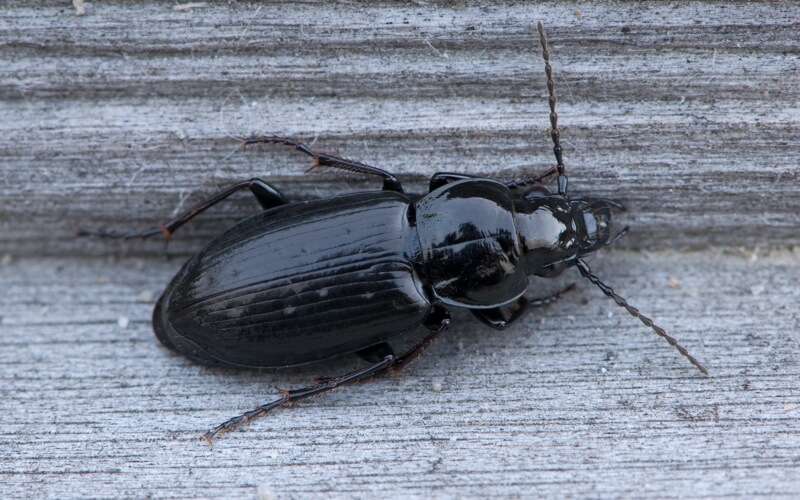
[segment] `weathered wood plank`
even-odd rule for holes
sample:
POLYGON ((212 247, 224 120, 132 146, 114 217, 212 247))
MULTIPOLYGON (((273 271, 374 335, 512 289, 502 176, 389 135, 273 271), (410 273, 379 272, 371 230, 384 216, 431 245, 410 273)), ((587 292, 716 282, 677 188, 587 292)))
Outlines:
MULTIPOLYGON (((274 147, 240 153, 235 137, 272 131, 318 141, 317 146, 395 170, 418 190, 435 170, 456 170, 487 175, 514 176, 550 165, 544 80, 531 26, 543 19, 552 39, 568 160, 574 188, 619 198, 630 205, 631 248, 794 245, 800 242, 797 222, 800 200, 797 138, 800 134, 798 8, 795 3, 723 3, 683 2, 640 5, 613 2, 538 4, 498 3, 486 6, 410 4, 234 3, 176 11, 172 2, 94 2, 81 17, 61 1, 35 7, 23 2, 7 2, 0 16, 0 244, 6 254, 108 253, 108 245, 76 240, 73 232, 80 226, 121 225, 147 226, 219 185, 256 174, 273 180, 296 199, 374 185, 326 171, 305 175, 306 160, 274 147)), ((214 214, 171 251, 185 253, 252 208, 244 200, 214 214)), ((131 252, 162 252, 160 243, 130 248, 131 252)))
MULTIPOLYGON (((355 497, 396 496, 489 497, 796 497, 800 487, 800 375, 799 254, 768 249, 799 244, 800 12, 796 3, 496 3, 479 7, 458 3, 228 3, 177 11, 173 2, 92 2, 81 17, 65 1, 36 5, 12 0, 0 12, 0 309, 0 496, 5 497, 355 497), (115 244, 74 238, 77 227, 147 227, 230 181, 260 174, 298 200, 377 184, 327 171, 305 174, 306 160, 276 147, 239 151, 236 137, 272 132, 302 137, 326 149, 392 169, 417 191, 437 169, 509 177, 550 165, 544 80, 531 25, 541 18, 552 40, 572 187, 626 201, 634 231, 624 245, 640 249, 727 246, 725 253, 620 252, 598 257, 593 266, 636 304, 653 315, 711 367, 712 379, 698 378, 686 362, 585 283, 580 291, 504 333, 486 331, 465 314, 455 316, 457 326, 403 377, 356 386, 265 419, 207 449, 197 438, 208 427, 261 402, 278 389, 355 367, 358 361, 345 359, 291 371, 245 373, 199 368, 157 346, 149 322, 152 303, 182 259, 145 258, 165 251, 161 242, 115 244), (41 258, 42 256, 126 254, 140 258, 41 258), (732 247, 762 248, 743 254, 732 247)), ((244 195, 187 228, 166 253, 185 254, 257 206, 244 195)))
POLYGON ((315 375, 338 373, 358 363, 349 359, 291 371, 246 373, 200 368, 158 346, 148 322, 153 300, 180 261, 51 259, 15 261, 0 267, 0 330, 0 448, 0 491, 3 497, 200 497, 252 498, 257 491, 287 498, 431 496, 484 498, 492 496, 685 498, 690 497, 795 497, 800 489, 800 387, 798 288, 800 255, 785 253, 746 257, 737 255, 616 252, 596 260, 594 266, 636 304, 651 312, 711 367, 712 378, 701 378, 684 360, 586 284, 555 306, 534 313, 506 333, 488 331, 466 316, 403 376, 343 389, 334 394, 273 415, 208 447, 197 438, 209 427, 272 396, 277 388, 303 384, 315 375))

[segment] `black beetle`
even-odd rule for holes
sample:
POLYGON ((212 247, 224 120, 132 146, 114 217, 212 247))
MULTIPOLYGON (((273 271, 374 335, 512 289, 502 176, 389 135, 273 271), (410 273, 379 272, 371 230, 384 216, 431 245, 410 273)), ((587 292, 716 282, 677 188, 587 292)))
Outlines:
POLYGON ((381 177, 384 189, 298 203, 287 202, 277 189, 256 178, 229 187, 155 230, 118 236, 129 238, 164 234, 167 238, 190 219, 239 190, 249 189, 265 210, 234 226, 187 261, 158 301, 153 316, 154 331, 162 344, 204 365, 255 368, 299 365, 354 352, 372 364, 365 368, 337 377, 320 379, 316 385, 282 392, 282 397, 217 426, 203 436, 209 440, 281 405, 404 366, 450 324, 449 307, 468 309, 487 326, 503 330, 531 307, 552 303, 562 292, 532 301, 525 297, 530 276, 553 277, 573 266, 614 301, 673 345, 704 374, 708 371, 667 333, 629 304, 592 273, 583 256, 612 243, 626 231, 610 236, 611 212, 625 207, 608 199, 569 198, 557 123, 556 98, 546 38, 541 22, 538 26, 545 67, 556 165, 543 175, 504 182, 454 173, 438 173, 431 178, 428 195, 408 196, 395 176, 377 167, 313 151, 301 143, 277 137, 251 138, 244 144, 277 143, 291 146, 315 159, 315 165, 381 177), (396 356, 386 341, 423 324, 432 332, 406 354, 396 356), (558 191, 552 194, 541 181, 556 174, 558 191))

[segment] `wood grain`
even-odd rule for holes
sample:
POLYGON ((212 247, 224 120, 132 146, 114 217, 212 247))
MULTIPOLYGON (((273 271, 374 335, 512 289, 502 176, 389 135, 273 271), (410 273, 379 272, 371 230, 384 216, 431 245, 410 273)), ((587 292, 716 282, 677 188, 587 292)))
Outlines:
MULTIPOLYGON (((255 133, 277 133, 314 141, 317 147, 392 169, 417 191, 434 171, 452 170, 507 178, 545 169, 552 161, 547 133, 546 88, 532 24, 544 21, 552 42, 566 152, 574 190, 618 198, 630 205, 628 248, 687 248, 794 245, 800 242, 797 214, 800 210, 798 139, 800 135, 800 19, 796 3, 727 3, 686 2, 631 4, 613 2, 469 5, 462 3, 230 3, 179 10, 173 2, 96 2, 80 17, 62 1, 35 6, 12 0, 0 13, 0 243, 7 254, 108 254, 109 246, 75 239, 78 227, 147 227, 224 184, 256 175, 266 177, 295 199, 375 186, 372 182, 325 171, 306 174, 307 160, 279 147, 240 152, 236 138, 255 133)), ((171 251, 185 254, 253 207, 242 200, 214 213, 171 251)), ((157 254, 163 245, 155 243, 123 251, 157 254)))
MULTIPOLYGON (((494 2, 478 6, 464 2, 223 2, 190 7, 174 2, 90 2, 80 17, 69 2, 10 0, 0 10, 0 415, 0 498, 101 498, 428 498, 549 497, 634 498, 797 497, 800 490, 800 288, 800 223, 800 8, 796 2, 494 2), (280 147, 239 148, 239 137, 277 132, 396 172, 413 191, 422 192, 431 173, 446 170, 510 179, 552 165, 544 75, 532 25, 542 19, 551 38, 568 170, 573 191, 618 198, 632 209, 621 220, 634 229, 616 251, 595 258, 593 268, 643 311, 651 314, 711 368, 712 378, 702 378, 676 353, 582 280, 577 291, 505 332, 489 331, 459 312, 453 329, 402 376, 359 385, 272 415, 208 448, 198 437, 210 427, 275 395, 277 390, 360 366, 348 358, 296 370, 240 372, 200 368, 158 346, 149 317, 154 301, 186 255, 258 206, 244 194, 193 222, 165 249, 163 241, 119 242, 75 238, 77 228, 148 228, 232 181, 260 175, 296 200, 379 186, 376 182, 326 170, 307 172, 308 160, 280 147)), ((564 283, 547 282, 530 289, 536 297, 564 283)), ((397 342, 408 346, 418 331, 397 342)))
POLYGON ((200 432, 275 395, 277 388, 303 385, 316 375, 341 373, 360 363, 350 358, 290 371, 238 372, 200 368, 158 346, 149 322, 153 300, 181 262, 160 260, 42 259, 15 261, 0 267, 2 332, 0 351, 0 447, 0 489, 3 497, 201 497, 252 498, 259 492, 282 498, 459 497, 591 497, 595 498, 794 497, 800 489, 800 387, 800 316, 797 311, 800 258, 796 253, 725 255, 718 253, 613 253, 594 260, 594 267, 634 303, 654 316, 710 366, 711 378, 702 377, 674 351, 584 282, 558 304, 535 312, 507 332, 490 331, 466 315, 458 315, 453 329, 402 376, 359 385, 276 413, 222 439, 211 448, 199 441, 200 432))

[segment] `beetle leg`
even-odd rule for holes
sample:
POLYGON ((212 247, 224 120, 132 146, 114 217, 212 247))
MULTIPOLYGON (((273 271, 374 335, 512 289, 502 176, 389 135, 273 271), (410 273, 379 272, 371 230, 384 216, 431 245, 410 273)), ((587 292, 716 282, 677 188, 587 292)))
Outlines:
POLYGON ((139 232, 118 233, 107 231, 99 231, 95 232, 80 230, 78 236, 93 236, 97 237, 129 239, 136 238, 146 238, 161 234, 168 240, 176 230, 209 208, 224 200, 238 191, 245 189, 249 189, 263 208, 268 209, 287 203, 287 201, 277 189, 260 179, 254 178, 247 181, 242 181, 220 191, 207 199, 200 202, 184 213, 162 224, 158 227, 139 232))
POLYGON ((527 186, 534 184, 539 184, 543 181, 549 177, 558 173, 558 167, 552 167, 542 174, 530 177, 525 177, 514 179, 505 183, 509 189, 514 189, 527 186))
POLYGON ((574 289, 574 283, 549 296, 530 300, 523 296, 510 303, 499 307, 488 309, 478 309, 472 311, 473 315, 486 325, 499 330, 503 330, 522 317, 530 308, 537 307, 542 307, 554 303, 565 293, 574 289))
POLYGON ((440 332, 447 328, 449 325, 451 318, 450 312, 444 307, 440 305, 434 305, 424 320, 424 325, 430 330, 434 332, 440 332))
POLYGON ((390 369, 394 371, 400 370, 420 355, 440 333, 448 328, 450 321, 450 316, 446 309, 436 306, 428 317, 432 319, 438 318, 438 327, 429 326, 433 331, 427 335, 424 339, 408 352, 402 356, 398 357, 393 354, 388 354, 381 360, 368 367, 337 377, 322 377, 317 379, 318 383, 315 385, 299 389, 281 391, 281 397, 234 418, 230 419, 207 432, 201 437, 211 444, 214 438, 223 433, 232 431, 246 424, 255 419, 265 415, 274 409, 311 396, 333 390, 339 386, 363 381, 374 377, 390 369))
POLYGON ((240 182, 220 191, 206 200, 202 201, 183 214, 161 225, 161 230, 167 239, 179 228, 209 208, 224 200, 236 192, 245 189, 250 189, 264 209, 275 207, 286 203, 285 199, 279 191, 261 179, 254 178, 247 181, 240 182))
POLYGON ((281 144, 292 147, 301 152, 314 158, 314 164, 312 168, 319 166, 331 167, 353 172, 379 176, 383 179, 383 189, 403 193, 404 191, 400 182, 394 175, 382 169, 355 161, 324 153, 314 151, 304 144, 285 138, 274 136, 266 136, 264 137, 254 137, 244 141, 244 146, 260 143, 268 143, 281 144))
POLYGON ((356 352, 356 354, 364 360, 370 363, 374 363, 384 358, 389 355, 394 355, 394 351, 388 343, 384 342, 371 346, 356 352))
POLYGON ((250 183, 249 188, 256 199, 262 207, 265 210, 288 203, 288 201, 279 190, 271 185, 257 178, 249 180, 250 183))
POLYGON ((397 358, 393 355, 388 355, 382 360, 368 367, 354 371, 339 377, 328 378, 316 385, 298 389, 283 391, 281 397, 266 404, 260 406, 239 416, 233 418, 217 426, 204 434, 202 438, 211 443, 215 437, 223 433, 231 431, 255 419, 265 415, 274 409, 299 400, 305 399, 314 395, 330 391, 342 385, 354 383, 374 376, 384 371, 397 362, 397 358))
POLYGON ((524 315, 528 310, 529 302, 526 297, 522 296, 512 302, 502 306, 489 309, 480 309, 472 310, 473 315, 483 323, 495 329, 502 330, 506 328, 524 315))
POLYGON ((392 372, 397 372, 401 370, 421 355, 439 334, 446 330, 450 326, 451 317, 449 311, 443 307, 439 306, 434 306, 425 321, 425 325, 431 332, 409 351, 397 359, 396 363, 391 368, 392 372))

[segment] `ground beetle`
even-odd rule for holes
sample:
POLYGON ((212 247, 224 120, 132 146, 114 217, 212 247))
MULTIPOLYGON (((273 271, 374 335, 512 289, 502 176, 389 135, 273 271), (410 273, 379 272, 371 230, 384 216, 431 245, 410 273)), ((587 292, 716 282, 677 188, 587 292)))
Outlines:
POLYGON ((573 266, 614 301, 672 345, 704 374, 708 371, 676 341, 594 275, 582 257, 617 240, 628 228, 610 236, 611 210, 625 210, 621 204, 604 198, 570 198, 560 143, 554 83, 546 37, 541 22, 538 26, 549 95, 550 120, 556 165, 542 175, 505 182, 456 173, 436 173, 430 180, 429 194, 419 196, 406 195, 398 178, 380 168, 314 151, 300 143, 275 136, 247 139, 244 144, 275 143, 291 146, 314 159, 315 165, 381 177, 384 189, 291 204, 275 188, 258 178, 238 183, 201 202, 186 213, 151 231, 103 236, 129 237, 169 236, 188 221, 239 190, 249 189, 265 210, 235 225, 187 261, 158 301, 153 316, 154 331, 162 344, 204 365, 252 368, 293 366, 354 352, 372 364, 343 376, 319 379, 314 386, 282 392, 281 397, 222 424, 203 435, 208 440, 288 403, 400 368, 420 354, 450 323, 449 308, 466 308, 490 328, 502 329, 519 319, 528 308, 553 303, 563 292, 533 300, 525 297, 531 277, 553 277, 573 266), (397 356, 386 341, 423 324, 431 332, 406 354, 397 356), (557 193, 550 192, 542 182, 552 175, 557 176, 557 193))

